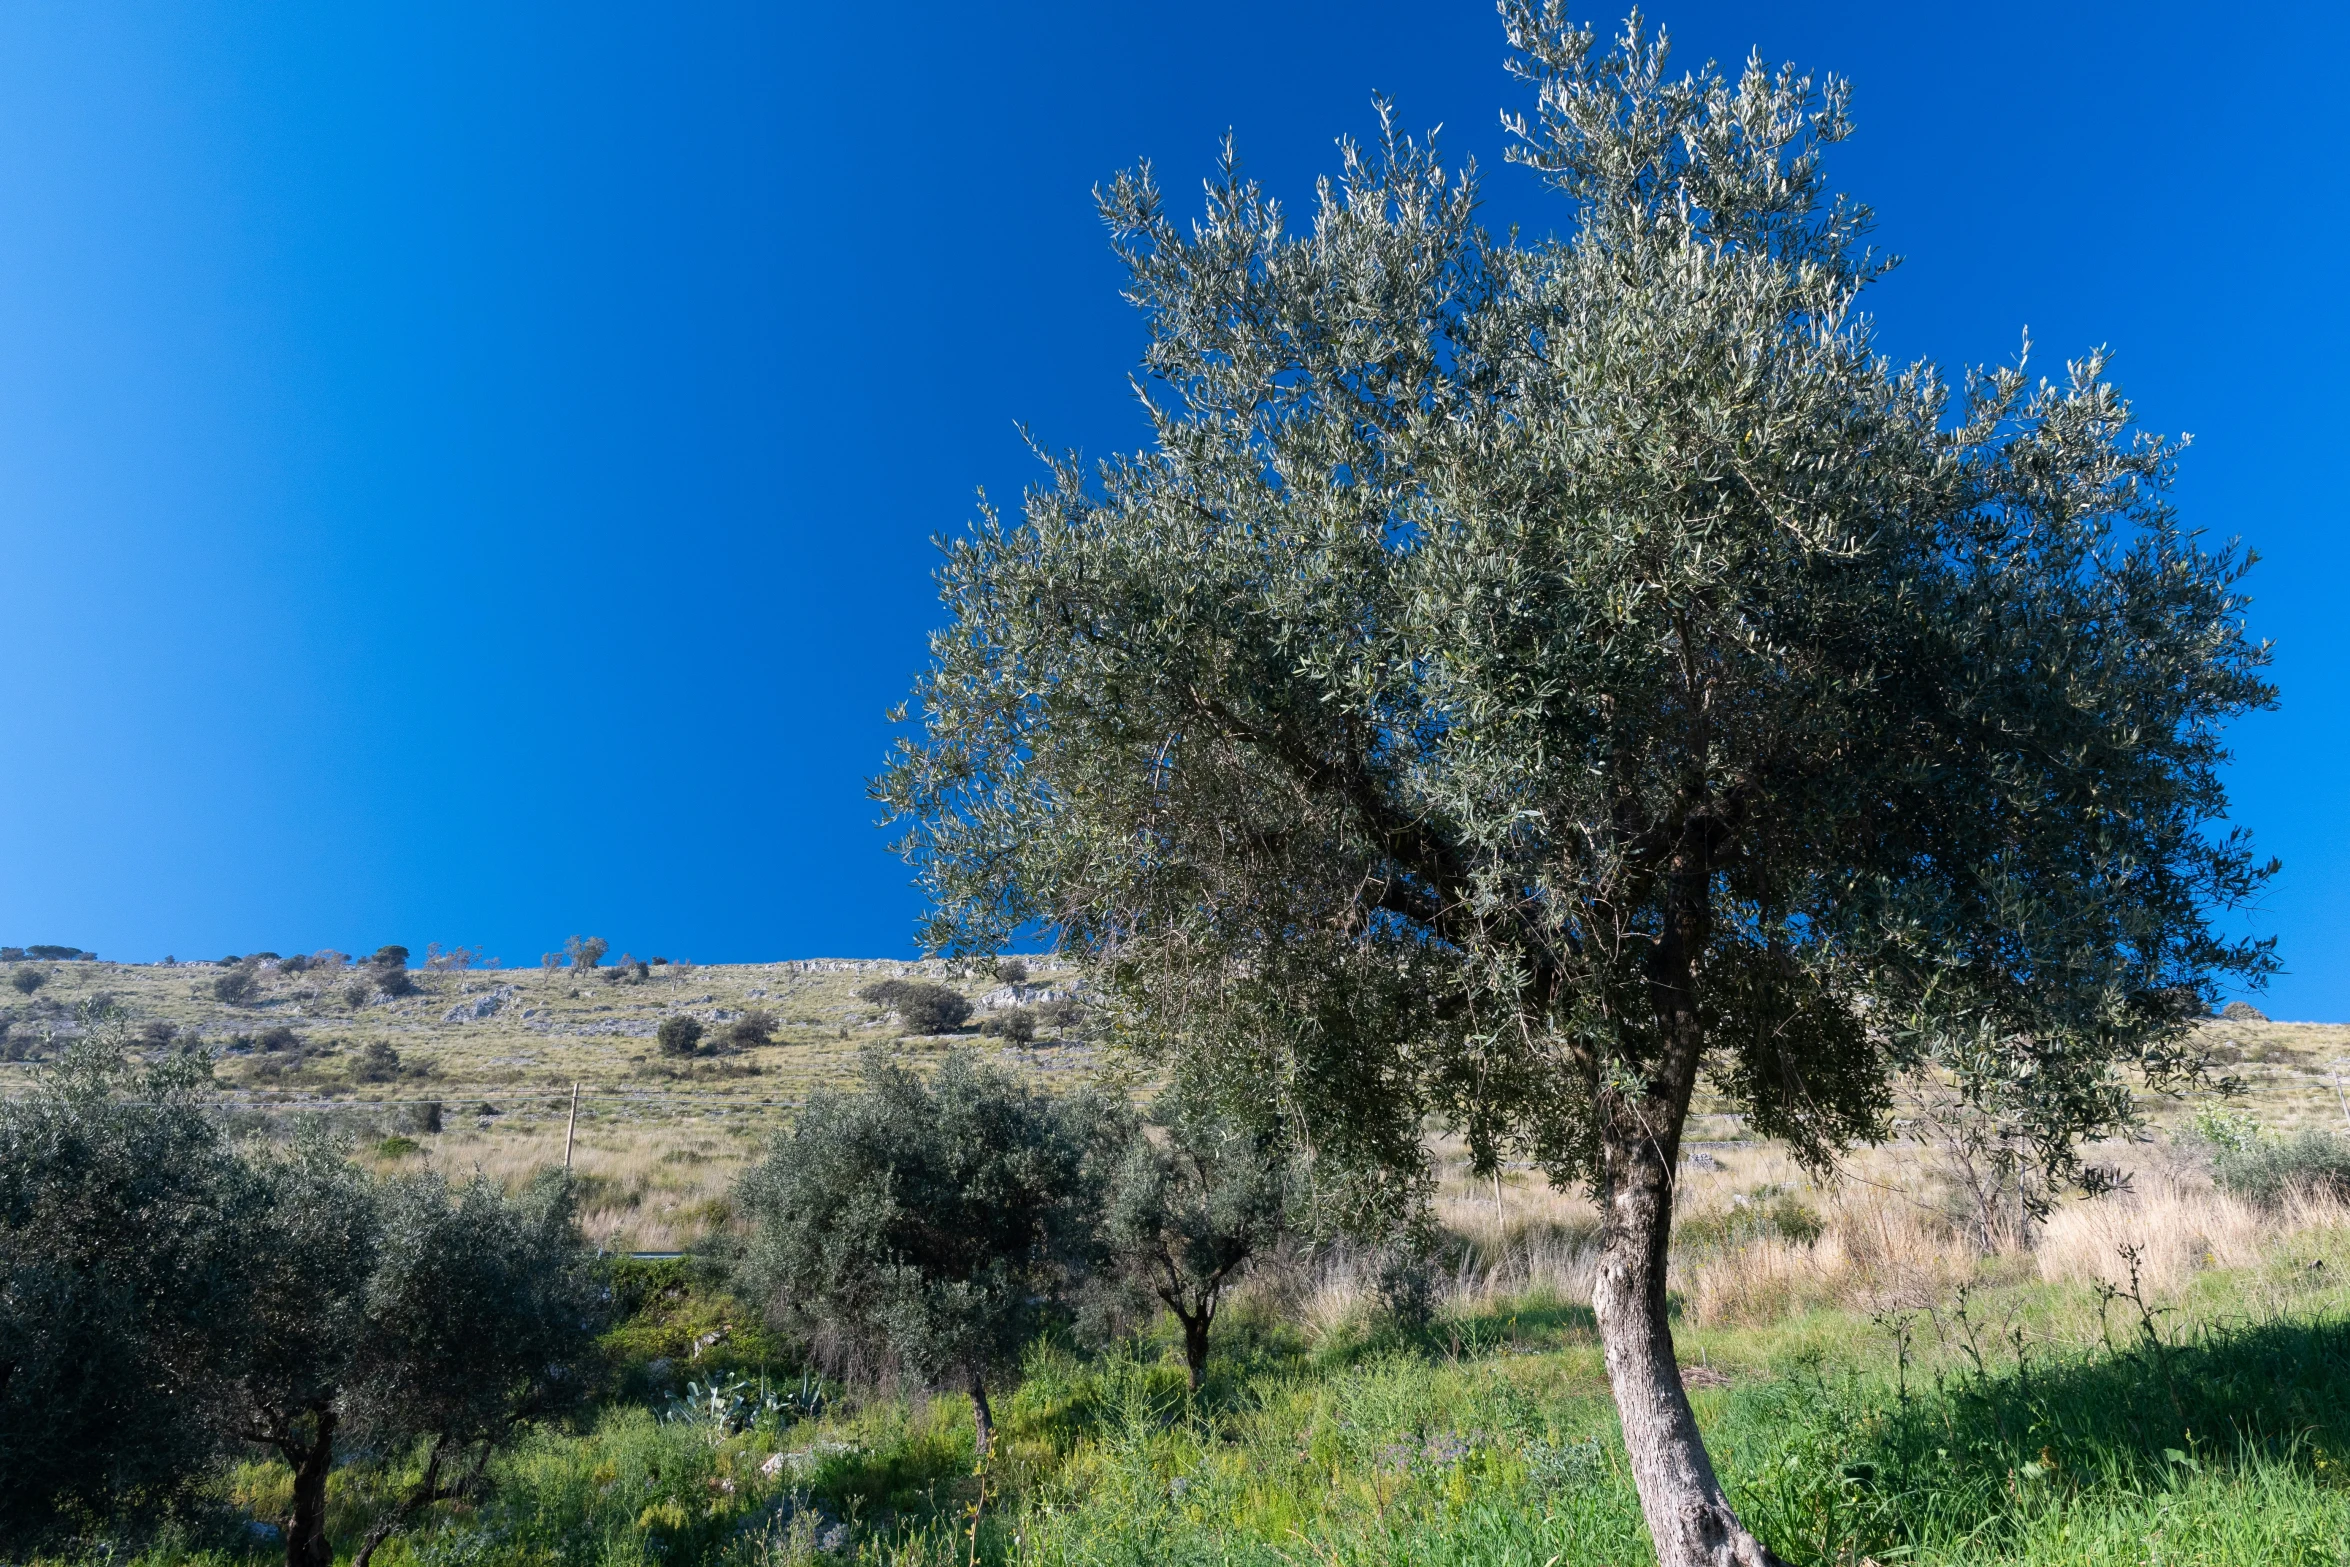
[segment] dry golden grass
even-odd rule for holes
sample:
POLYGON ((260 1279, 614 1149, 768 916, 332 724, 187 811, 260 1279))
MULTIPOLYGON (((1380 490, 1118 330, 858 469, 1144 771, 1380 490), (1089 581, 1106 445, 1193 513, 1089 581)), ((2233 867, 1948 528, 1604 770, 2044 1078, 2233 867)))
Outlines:
MULTIPOLYGON (((29 996, 1 989, 0 1017, 16 1050, 49 1056, 75 1033, 77 1005, 104 997, 126 1009, 133 1029, 160 1022, 213 1056, 222 1104, 330 1115, 372 1140, 400 1130, 423 1150, 382 1167, 429 1165, 460 1177, 477 1169, 512 1184, 560 1161, 572 1086, 581 1087, 580 1135, 574 1155, 587 1231, 611 1250, 676 1250, 721 1224, 733 1179, 814 1088, 845 1082, 866 1045, 892 1042, 899 1031, 855 991, 876 979, 909 976, 950 984, 975 999, 999 988, 993 973, 950 963, 818 959, 765 965, 663 965, 641 982, 620 979, 615 965, 589 976, 535 969, 412 974, 416 995, 353 1007, 342 993, 355 971, 291 974, 263 964, 250 1002, 232 1006, 213 999, 212 986, 227 970, 217 964, 133 965, 98 962, 35 963, 48 982, 29 996), (756 1007, 780 1024, 772 1044, 692 1060, 663 1060, 651 1036, 663 1017, 686 1013, 717 1030, 756 1007), (266 1029, 292 1028, 301 1048, 270 1053, 250 1046, 266 1029), (397 1071, 369 1081, 368 1047, 381 1044, 397 1052, 397 1071), (442 1106, 442 1134, 409 1130, 421 1102, 442 1106)), ((1052 1083, 1074 1082, 1095 1068, 1098 1052, 1081 1042, 1045 1038, 1023 1047, 972 1036, 964 1040, 1052 1083)), ((1032 984, 1067 986, 1074 972, 1043 957, 1028 958, 1032 984)), ((15 1091, 38 1062, 0 1062, 0 1095, 15 1091)), ((917 1061, 937 1059, 949 1040, 897 1040, 917 1061)))

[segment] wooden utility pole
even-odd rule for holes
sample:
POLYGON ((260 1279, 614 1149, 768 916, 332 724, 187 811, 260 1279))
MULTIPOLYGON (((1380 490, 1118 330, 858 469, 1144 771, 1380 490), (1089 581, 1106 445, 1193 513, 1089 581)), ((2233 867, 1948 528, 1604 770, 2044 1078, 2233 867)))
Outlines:
POLYGON ((567 1126, 565 1151, 563 1168, 567 1172, 571 1169, 579 1099, 579 1082, 575 1080, 572 1091, 569 1118, 567 1126))

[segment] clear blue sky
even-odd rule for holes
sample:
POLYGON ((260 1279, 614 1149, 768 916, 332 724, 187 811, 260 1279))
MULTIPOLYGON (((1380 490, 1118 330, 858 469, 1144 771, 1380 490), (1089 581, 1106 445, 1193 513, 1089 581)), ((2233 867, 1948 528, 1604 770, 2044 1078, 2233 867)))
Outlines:
MULTIPOLYGON (((575 931, 699 961, 907 952, 917 904, 863 797, 933 620, 930 536, 962 526, 976 485, 1009 500, 1033 474, 1014 425, 1096 454, 1140 439, 1123 380, 1141 341, 1086 195, 1093 180, 1148 155, 1173 193, 1194 192, 1228 126, 1253 172, 1294 201, 1381 91, 1486 167, 1489 220, 1552 229, 1557 203, 1500 158, 1501 32, 1487 4, 1195 0, 1177 5, 606 6, 10 5, 0 15, 0 942, 67 942, 121 958, 464 941, 524 964, 575 931)), ((2236 813, 2287 866, 2259 920, 2282 939, 2276 1015, 2350 1020, 2350 853, 2345 850, 2345 345, 2341 6, 1686 4, 1660 9, 1685 63, 1748 50, 1853 77, 1861 132, 1834 164, 1908 262, 1874 297, 1888 349, 1957 363, 2007 357, 2028 323, 2045 364, 2102 341, 2149 426, 2195 434, 2179 497, 2194 521, 2258 545, 2256 627, 2277 641, 2284 708, 2239 727, 2236 813)))

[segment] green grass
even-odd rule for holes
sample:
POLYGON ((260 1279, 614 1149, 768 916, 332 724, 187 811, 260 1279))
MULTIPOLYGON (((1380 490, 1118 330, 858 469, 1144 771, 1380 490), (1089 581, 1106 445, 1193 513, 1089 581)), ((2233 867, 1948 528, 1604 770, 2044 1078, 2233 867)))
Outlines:
MULTIPOLYGON (((736 1430, 660 1417, 643 1368, 725 1324, 729 1336, 680 1374, 787 1377, 789 1358, 680 1264, 636 1265, 619 1282, 635 1315, 610 1338, 615 1397, 578 1429, 536 1431, 499 1463, 481 1506, 451 1509, 378 1557, 382 1562, 761 1566, 786 1562, 1069 1564, 1628 1567, 1651 1560, 1585 1308, 1542 1299, 1410 1334, 1363 1323, 1311 1343, 1298 1328, 1243 1311, 1228 1322, 1206 1389, 1192 1397, 1164 1344, 1098 1357, 1040 1344, 1017 1391, 999 1401, 1000 1449, 983 1473, 973 1465, 968 1409, 960 1399, 877 1398, 796 1420, 788 1407, 736 1430)), ((2070 1286, 2006 1286, 1882 1319, 1822 1311, 1762 1328, 1683 1330, 1683 1356, 1729 1375, 1694 1398, 1725 1480, 1749 1525, 1796 1564, 2285 1564, 2350 1562, 2350 1243, 2305 1233, 2256 1271, 2204 1274, 2182 1300, 2147 1305, 2070 1286)), ((148 1564, 268 1560, 260 1541, 228 1546, 230 1521, 148 1552, 148 1564)), ((337 1475, 337 1520, 352 1534, 393 1476, 358 1465, 337 1475)), ((271 1466, 241 1468, 232 1499, 267 1515, 271 1466)))

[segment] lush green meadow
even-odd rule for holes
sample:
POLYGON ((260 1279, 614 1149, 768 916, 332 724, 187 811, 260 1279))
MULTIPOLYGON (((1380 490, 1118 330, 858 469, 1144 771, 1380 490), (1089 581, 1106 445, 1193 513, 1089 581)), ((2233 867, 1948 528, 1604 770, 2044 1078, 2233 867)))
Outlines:
MULTIPOLYGON (((1586 1308, 1542 1291, 1442 1313, 1417 1332, 1384 1321, 1367 1301, 1308 1326, 1261 1294, 1229 1324, 1202 1394, 1192 1398, 1167 1344, 1088 1356, 1049 1342, 1033 1349, 1020 1390, 998 1406, 1002 1441, 986 1467, 975 1466, 968 1408, 959 1398, 850 1397, 807 1380, 742 1307, 673 1263, 624 1265, 619 1283, 632 1314, 607 1339, 613 1395, 577 1427, 539 1430, 497 1462, 484 1500, 448 1510, 377 1557, 386 1563, 1126 1563, 1633 1564, 1650 1559, 1586 1308)), ((2285 1234, 2256 1267, 2206 1270, 2172 1298, 2034 1280, 1987 1263, 1978 1282, 1915 1310, 1808 1310, 1765 1325, 1681 1323, 1680 1337, 1699 1414, 1742 1514, 1795 1563, 2334 1563, 2350 1553, 2350 1233, 2311 1222, 2285 1234)), ((145 1547, 144 1563, 269 1561, 280 1548, 249 1522, 282 1506, 284 1471, 256 1463, 237 1470, 217 1510, 145 1547)), ((398 1467, 357 1464, 339 1474, 334 1499, 342 1532, 354 1534, 399 1478, 398 1467)))

